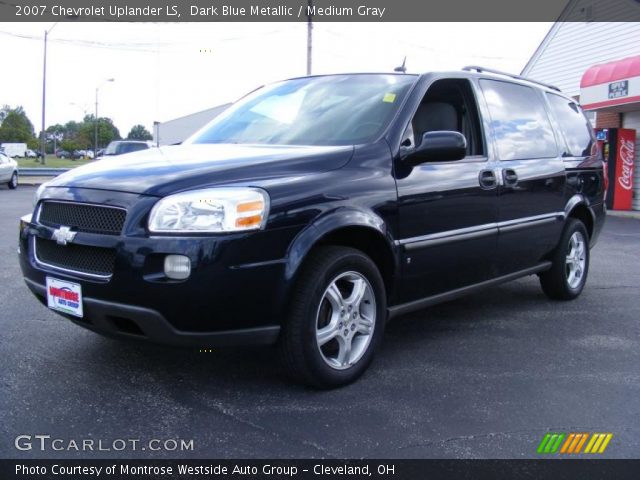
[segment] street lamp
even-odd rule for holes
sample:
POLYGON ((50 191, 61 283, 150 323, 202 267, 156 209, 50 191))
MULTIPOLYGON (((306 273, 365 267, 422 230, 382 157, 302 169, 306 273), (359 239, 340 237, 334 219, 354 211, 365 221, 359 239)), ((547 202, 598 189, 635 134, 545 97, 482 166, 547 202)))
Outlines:
POLYGON ((43 68, 43 76, 42 99, 42 114, 41 137, 41 142, 42 164, 45 165, 46 147, 45 120, 46 100, 46 84, 47 62, 47 42, 49 33, 52 31, 59 22, 55 22, 49 29, 44 31, 44 45, 43 68))
POLYGON ((96 87, 95 98, 95 110, 94 143, 94 158, 97 158, 98 144, 98 98, 99 90, 101 86, 108 82, 114 82, 115 80, 114 78, 110 78, 105 80, 100 84, 96 87))

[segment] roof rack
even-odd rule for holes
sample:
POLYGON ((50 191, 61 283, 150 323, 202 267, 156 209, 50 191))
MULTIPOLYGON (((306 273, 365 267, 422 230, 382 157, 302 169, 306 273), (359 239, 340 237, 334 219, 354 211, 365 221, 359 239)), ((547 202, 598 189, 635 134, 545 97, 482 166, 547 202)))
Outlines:
POLYGON ((556 87, 556 86, 531 79, 518 75, 479 66, 466 66, 462 69, 465 71, 476 71, 479 73, 483 72, 495 74, 505 76, 516 79, 526 81, 540 85, 561 92, 560 88, 556 87))

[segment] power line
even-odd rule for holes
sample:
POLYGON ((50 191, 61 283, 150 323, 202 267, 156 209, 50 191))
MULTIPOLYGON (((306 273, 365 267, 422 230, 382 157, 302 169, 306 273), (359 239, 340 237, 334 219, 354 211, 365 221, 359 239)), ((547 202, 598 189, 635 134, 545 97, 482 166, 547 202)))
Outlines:
MULTIPOLYGON (((125 43, 103 42, 90 40, 57 38, 50 40, 53 43, 82 47, 110 49, 115 50, 131 51, 145 53, 157 53, 160 48, 174 47, 177 42, 147 42, 125 43)), ((246 40, 279 34, 284 32, 282 29, 275 30, 242 36, 234 36, 211 40, 212 43, 222 43, 246 40)), ((32 35, 0 30, 0 35, 41 42, 43 37, 32 35)))
MULTIPOLYGON (((144 52, 155 52, 157 49, 149 49, 152 47, 157 47, 158 44, 152 43, 108 43, 95 41, 75 39, 67 39, 58 38, 50 40, 52 43, 56 43, 77 46, 95 48, 102 48, 118 50, 124 50, 144 52)), ((38 36, 5 31, 0 31, 0 34, 27 40, 32 40, 41 42, 42 38, 38 36)))

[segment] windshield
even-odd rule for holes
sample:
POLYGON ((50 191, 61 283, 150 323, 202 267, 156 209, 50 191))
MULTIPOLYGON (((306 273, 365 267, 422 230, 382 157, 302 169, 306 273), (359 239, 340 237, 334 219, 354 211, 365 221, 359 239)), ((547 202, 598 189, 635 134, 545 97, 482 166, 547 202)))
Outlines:
POLYGON ((387 126, 417 77, 410 75, 367 74, 363 75, 343 75, 301 78, 266 86, 239 101, 190 139, 188 143, 226 143, 292 145, 349 145, 371 141, 387 126))
POLYGON ((115 155, 116 153, 117 148, 120 142, 110 142, 104 151, 104 155, 115 155))
POLYGON ((123 142, 118 141, 109 143, 104 152, 104 155, 119 155, 136 151, 147 149, 148 145, 144 143, 136 142, 123 142))

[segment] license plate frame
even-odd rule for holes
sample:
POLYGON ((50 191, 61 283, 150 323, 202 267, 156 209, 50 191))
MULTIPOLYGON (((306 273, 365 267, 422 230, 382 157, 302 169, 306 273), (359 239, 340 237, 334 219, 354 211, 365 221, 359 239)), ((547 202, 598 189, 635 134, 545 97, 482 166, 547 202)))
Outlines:
POLYGON ((83 317, 83 309, 82 288, 80 284, 47 276, 46 279, 46 286, 47 304, 50 309, 71 315, 81 318, 83 317))

